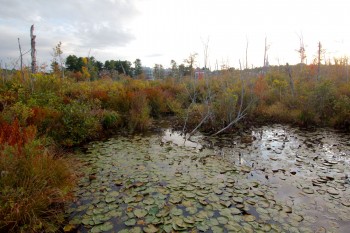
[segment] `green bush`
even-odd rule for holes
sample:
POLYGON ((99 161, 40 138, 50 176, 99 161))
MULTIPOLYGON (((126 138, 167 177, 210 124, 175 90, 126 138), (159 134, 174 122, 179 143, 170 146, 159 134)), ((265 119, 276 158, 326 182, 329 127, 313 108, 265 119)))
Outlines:
POLYGON ((98 118, 97 114, 94 114, 94 110, 92 105, 88 103, 82 103, 77 101, 73 101, 68 104, 60 108, 61 114, 58 122, 56 127, 49 132, 49 136, 53 137, 55 141, 56 141, 65 146, 72 146, 80 144, 83 142, 97 137, 97 135, 101 130, 101 125, 98 118))
POLYGON ((102 115, 102 125, 105 130, 110 130, 117 129, 121 123, 121 119, 118 113, 114 111, 109 110, 105 110, 102 115))

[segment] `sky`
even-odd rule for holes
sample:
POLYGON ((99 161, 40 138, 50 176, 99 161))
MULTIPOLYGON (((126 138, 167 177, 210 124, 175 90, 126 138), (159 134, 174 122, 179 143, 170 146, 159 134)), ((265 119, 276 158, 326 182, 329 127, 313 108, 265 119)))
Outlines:
MULTIPOLYGON (((298 51, 302 37, 307 56, 306 62, 311 64, 316 55, 319 40, 325 50, 325 59, 331 59, 350 55, 350 0, 178 0, 29 0, 0 0, 0 66, 10 68, 18 66, 19 51, 18 42, 19 37, 23 53, 30 49, 30 26, 34 24, 36 39, 37 59, 39 64, 51 64, 53 48, 62 41, 63 58, 73 54, 77 56, 94 56, 98 61, 113 60, 128 60, 132 62, 137 58, 141 59, 142 65, 152 67, 156 64, 161 64, 165 67, 170 67, 170 61, 175 60, 179 65, 192 54, 196 54, 196 66, 205 67, 204 47, 207 47, 207 67, 214 69, 224 66, 238 68, 240 63, 245 66, 247 48, 248 67, 258 67, 263 65, 265 42, 266 38, 268 48, 267 52, 270 64, 275 65, 288 63, 293 64, 300 62, 298 51)), ((30 53, 24 55, 24 63, 30 65, 30 53)))

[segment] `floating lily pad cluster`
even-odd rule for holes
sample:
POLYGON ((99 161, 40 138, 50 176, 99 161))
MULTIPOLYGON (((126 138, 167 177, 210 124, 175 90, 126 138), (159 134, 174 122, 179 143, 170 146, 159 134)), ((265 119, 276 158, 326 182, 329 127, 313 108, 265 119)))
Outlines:
MULTIPOLYGON (((183 146, 166 141, 157 135, 149 136, 117 137, 104 142, 91 143, 88 152, 79 156, 82 163, 81 171, 84 175, 75 191, 77 199, 67 210, 70 221, 67 230, 71 226, 92 232, 256 232, 312 232, 328 228, 334 230, 339 229, 338 223, 333 220, 327 225, 317 225, 320 217, 313 217, 316 200, 326 202, 329 206, 321 205, 328 213, 332 210, 345 221, 350 221, 345 213, 349 213, 348 193, 344 189, 346 184, 339 182, 338 178, 331 179, 323 176, 324 172, 316 171, 315 176, 299 176, 299 171, 295 174, 287 173, 289 166, 296 166, 294 149, 289 145, 285 136, 276 135, 274 131, 268 135, 279 139, 276 145, 272 139, 259 139, 266 144, 259 148, 264 148, 262 164, 252 165, 261 161, 257 158, 245 157, 245 163, 237 163, 233 155, 239 152, 256 151, 257 139, 234 149, 231 144, 220 148, 226 151, 226 156, 219 156, 214 149, 183 146), (286 185, 294 187, 297 195, 301 195, 303 200, 289 197, 291 193, 281 194, 282 182, 291 182, 286 185), (273 173, 269 156, 278 158, 272 161, 277 163, 281 159, 284 167, 273 173), (313 186, 313 182, 318 182, 321 186, 313 186), (314 198, 310 205, 304 204, 314 198), (229 149, 232 156, 227 156, 229 149), (326 182, 319 180, 322 176, 326 182), (324 189, 324 194, 318 191, 324 189), (265 174, 271 177, 266 179, 265 174)), ((302 156, 299 163, 304 163, 304 158, 310 156, 302 156)), ((332 167, 340 164, 331 162, 332 167)), ((278 127, 279 133, 284 132, 278 127)), ((167 137, 171 136, 168 130, 167 137)))
POLYGON ((251 167, 251 178, 256 179, 261 183, 268 185, 275 196, 276 200, 282 200, 288 202, 294 210, 305 216, 312 216, 311 221, 315 230, 324 228, 336 232, 343 232, 350 228, 349 202, 350 198, 350 155, 350 135, 338 133, 329 129, 321 129, 313 131, 305 131, 280 125, 275 125, 251 129, 244 134, 249 135, 255 140, 242 144, 241 135, 231 135, 220 138, 216 138, 214 150, 221 150, 227 159, 236 164, 244 164, 251 167))

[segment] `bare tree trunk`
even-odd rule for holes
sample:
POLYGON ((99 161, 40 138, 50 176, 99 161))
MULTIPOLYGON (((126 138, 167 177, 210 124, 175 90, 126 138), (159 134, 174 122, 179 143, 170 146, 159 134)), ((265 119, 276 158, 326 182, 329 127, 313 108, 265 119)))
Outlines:
POLYGON ((122 63, 120 63, 123 71, 124 75, 126 75, 126 72, 122 63))
POLYGON ((264 53, 264 57, 263 72, 264 74, 268 72, 267 71, 269 63, 268 59, 268 55, 267 53, 269 49, 269 45, 267 43, 267 37, 265 37, 265 42, 264 53))
POLYGON ((319 81, 320 77, 320 70, 321 60, 322 46, 320 41, 318 44, 318 61, 317 76, 317 81, 319 81))
POLYGON ((345 69, 346 67, 346 82, 349 82, 349 75, 348 62, 348 58, 346 58, 345 67, 346 65, 345 69))
POLYGON ((288 74, 289 78, 289 82, 291 90, 291 91, 293 98, 295 97, 294 84, 294 83, 291 73, 290 67, 288 63, 286 63, 286 67, 288 74))
POLYGON ((265 41, 264 54, 263 68, 265 68, 266 64, 266 59, 267 47, 266 42, 267 38, 265 36, 265 41))
POLYGON ((31 70, 34 75, 37 71, 36 56, 36 49, 35 47, 36 43, 35 41, 36 35, 34 35, 34 25, 32 25, 30 29, 31 45, 31 61, 32 59, 31 66, 31 70))
POLYGON ((248 69, 248 48, 249 42, 247 37, 246 42, 247 42, 246 45, 246 53, 245 56, 246 54, 245 65, 245 69, 248 69))
POLYGON ((20 54, 20 66, 22 81, 24 81, 24 77, 23 64, 23 56, 21 48, 20 40, 18 37, 18 42, 20 54))

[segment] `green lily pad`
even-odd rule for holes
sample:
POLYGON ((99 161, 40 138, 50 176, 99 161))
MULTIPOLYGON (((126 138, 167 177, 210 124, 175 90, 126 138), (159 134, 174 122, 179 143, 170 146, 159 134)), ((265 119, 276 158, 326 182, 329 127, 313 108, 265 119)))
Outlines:
POLYGON ((195 218, 191 216, 188 216, 183 219, 185 223, 192 224, 196 223, 195 222, 195 218))
POLYGON ((110 203, 116 201, 115 197, 106 197, 106 200, 105 198, 106 203, 110 203))
POLYGON ((171 233, 173 230, 173 228, 171 224, 167 224, 163 226, 163 230, 167 233, 171 233))
POLYGON ((197 229, 200 231, 205 232, 209 230, 209 226, 203 223, 198 225, 197 224, 197 229))
POLYGON ((301 190, 305 193, 308 194, 313 194, 314 192, 315 191, 311 188, 309 187, 305 187, 301 190))
POLYGON ((225 225, 227 224, 229 220, 225 217, 218 217, 217 219, 220 224, 225 225))
POLYGON ((232 197, 232 200, 237 203, 243 203, 243 198, 241 197, 232 197))
POLYGON ((105 232, 108 231, 109 231, 113 229, 113 223, 111 222, 107 222, 103 223, 100 227, 101 230, 105 232))
POLYGON ((218 226, 212 226, 211 229, 213 232, 214 233, 220 233, 224 232, 223 228, 222 228, 218 226))
POLYGON ((119 179, 115 180, 114 182, 116 186, 120 186, 123 185, 123 180, 119 179))
POLYGON ((136 219, 134 219, 132 218, 128 220, 123 223, 127 226, 132 226, 136 225, 136 219))
POLYGON ((255 190, 254 193, 258 196, 264 196, 265 195, 264 192, 263 192, 259 190, 255 190))
POLYGON ((215 218, 211 218, 209 221, 209 225, 211 226, 215 226, 219 225, 219 221, 215 218))
POLYGON ((214 191, 214 193, 219 195, 223 193, 224 192, 220 189, 216 188, 212 191, 214 191))
POLYGON ((164 217, 168 216, 170 212, 170 208, 166 206, 162 208, 156 216, 159 217, 164 217))
POLYGON ((198 209, 197 208, 193 206, 194 207, 187 207, 186 210, 188 213, 194 215, 196 212, 197 214, 198 209))
POLYGON ((159 209, 158 206, 153 206, 149 209, 148 214, 153 215, 157 215, 159 213, 159 209))
POLYGON ((233 204, 229 201, 220 201, 220 204, 228 208, 229 207, 233 204))
POLYGON ((244 215, 243 218, 244 221, 248 222, 252 222, 256 220, 256 217, 252 215, 244 215))
POLYGON ((344 200, 340 202, 342 203, 341 204, 347 207, 350 207, 350 201, 344 200))
POLYGON ((205 211, 201 211, 197 213, 196 217, 200 219, 204 219, 208 218, 208 213, 205 211))
POLYGON ((338 191, 334 188, 328 188, 327 191, 329 194, 334 195, 339 195, 339 191, 338 191))
POLYGON ((145 218, 145 221, 147 224, 151 224, 156 218, 156 217, 151 215, 147 215, 145 218))
POLYGON ((148 226, 143 228, 144 232, 149 233, 154 233, 158 232, 159 229, 153 225, 151 224, 149 225, 148 226))
POLYGON ((143 209, 136 209, 132 212, 134 213, 136 217, 141 218, 145 217, 147 215, 147 211, 143 209))
POLYGON ((174 208, 169 212, 173 215, 178 216, 179 216, 183 214, 183 210, 182 209, 174 208))
POLYGON ((103 229, 102 231, 101 226, 93 226, 95 227, 91 228, 90 232, 93 233, 98 233, 103 232, 103 229))
POLYGON ((143 232, 141 228, 142 227, 134 227, 127 232, 132 233, 142 233, 143 232))
POLYGON ((135 198, 133 197, 125 197, 124 200, 125 203, 127 204, 135 201, 135 198))
POLYGON ((241 210, 240 210, 236 208, 230 208, 230 210, 233 215, 237 215, 241 214, 241 210))
POLYGON ((183 192, 183 195, 187 198, 192 198, 196 197, 196 194, 191 192, 183 192))
POLYGON ((111 191, 113 192, 109 192, 108 195, 108 196, 112 197, 116 197, 119 196, 119 192, 117 191, 111 191))
POLYGON ((153 198, 150 198, 146 199, 142 202, 147 205, 151 205, 155 203, 155 200, 153 198))

